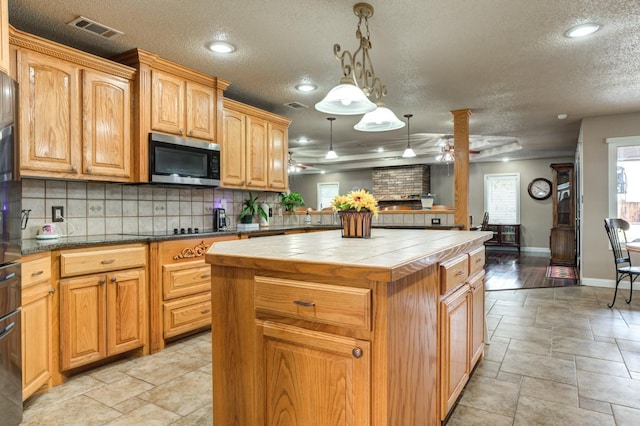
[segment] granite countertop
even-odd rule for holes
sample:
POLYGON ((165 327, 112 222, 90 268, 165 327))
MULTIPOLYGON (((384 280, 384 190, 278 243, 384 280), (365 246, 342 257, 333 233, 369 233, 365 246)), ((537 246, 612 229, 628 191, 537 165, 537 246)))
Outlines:
MULTIPOLYGON (((245 230, 229 229, 222 231, 211 231, 194 234, 164 234, 142 233, 138 235, 128 234, 109 234, 78 236, 70 236, 47 240, 25 239, 21 241, 21 251, 22 255, 37 253, 45 251, 69 248, 75 248, 87 246, 163 241, 179 239, 233 235, 283 234, 288 231, 321 229, 326 230, 340 230, 340 225, 317 225, 270 226, 254 230, 245 230)), ((463 225, 373 225, 373 228, 400 229, 460 229, 463 225)))

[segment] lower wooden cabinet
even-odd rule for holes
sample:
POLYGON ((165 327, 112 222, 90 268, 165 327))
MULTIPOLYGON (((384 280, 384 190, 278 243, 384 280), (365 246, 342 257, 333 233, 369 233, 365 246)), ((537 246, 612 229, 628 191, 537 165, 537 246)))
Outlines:
POLYGON ((258 383, 264 388, 258 392, 259 404, 257 424, 272 425, 286 424, 297 425, 369 425, 371 364, 370 343, 366 341, 320 332, 268 321, 258 321, 258 327, 261 340, 258 345, 262 347, 259 377, 258 383))
POLYGON ((186 297, 176 300, 164 303, 163 308, 164 330, 164 338, 167 339, 198 329, 211 325, 211 297, 209 291, 195 296, 186 297))
POLYGON ((23 400, 27 399, 42 387, 50 388, 51 384, 52 370, 52 301, 54 292, 51 279, 51 260, 49 252, 24 257, 22 263, 22 311, 21 315, 22 327, 22 376, 23 400))
POLYGON ((470 295, 469 286, 466 284, 441 301, 441 315, 440 319, 441 329, 441 411, 441 420, 445 419, 449 411, 453 406, 469 378, 470 369, 469 358, 470 304, 470 295))
POLYGON ((61 321, 60 325, 61 343, 61 360, 62 370, 67 370, 91 363, 113 355, 144 346, 145 338, 145 268, 137 269, 63 279, 60 283, 61 293, 61 321))
POLYGON ((470 282, 471 300, 471 334, 471 353, 470 368, 473 368, 483 355, 485 339, 485 275, 483 270, 480 273, 471 278, 470 282))

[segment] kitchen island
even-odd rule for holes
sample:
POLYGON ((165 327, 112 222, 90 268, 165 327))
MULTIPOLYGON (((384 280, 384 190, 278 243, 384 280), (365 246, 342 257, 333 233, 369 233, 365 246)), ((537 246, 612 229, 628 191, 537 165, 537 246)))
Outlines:
POLYGON ((339 230, 218 243, 210 248, 205 257, 212 266, 212 339, 214 423, 252 425, 298 424, 339 425, 435 425, 446 417, 465 384, 474 365, 481 356, 484 336, 484 242, 492 237, 489 232, 375 229, 370 239, 342 238, 339 230))

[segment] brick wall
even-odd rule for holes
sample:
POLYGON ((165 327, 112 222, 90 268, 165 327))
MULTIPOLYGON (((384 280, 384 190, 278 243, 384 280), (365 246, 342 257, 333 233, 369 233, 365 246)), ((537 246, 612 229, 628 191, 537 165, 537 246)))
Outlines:
POLYGON ((419 201, 419 195, 430 193, 430 167, 427 165, 413 165, 411 166, 402 166, 378 168, 374 168, 372 172, 372 192, 374 196, 380 200, 409 198, 414 195, 419 201))

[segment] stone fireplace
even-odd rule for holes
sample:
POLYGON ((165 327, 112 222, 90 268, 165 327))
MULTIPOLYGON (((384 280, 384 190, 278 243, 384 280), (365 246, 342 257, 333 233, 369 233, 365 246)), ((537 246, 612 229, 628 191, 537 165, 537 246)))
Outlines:
POLYGON ((378 200, 381 208, 392 205, 406 205, 418 210, 422 208, 420 200, 420 195, 430 193, 430 165, 418 164, 420 165, 400 166, 377 168, 373 168, 372 175, 372 193, 378 200))

